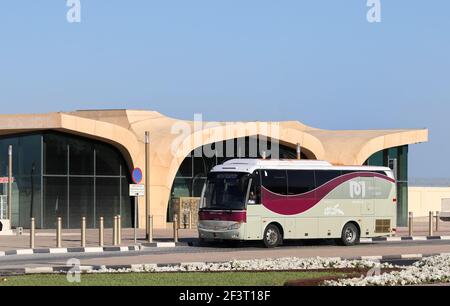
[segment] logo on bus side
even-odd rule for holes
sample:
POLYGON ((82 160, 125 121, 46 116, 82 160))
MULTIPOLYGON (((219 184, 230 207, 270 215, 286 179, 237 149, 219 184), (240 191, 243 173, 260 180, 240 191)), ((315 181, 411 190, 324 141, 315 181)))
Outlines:
POLYGON ((365 198, 366 196, 366 183, 364 182, 359 182, 351 181, 350 184, 350 198, 354 198, 359 197, 365 198))
POLYGON ((339 208, 339 204, 338 204, 333 207, 326 207, 324 211, 324 215, 327 216, 336 216, 340 215, 341 216, 345 215, 343 211, 339 208))

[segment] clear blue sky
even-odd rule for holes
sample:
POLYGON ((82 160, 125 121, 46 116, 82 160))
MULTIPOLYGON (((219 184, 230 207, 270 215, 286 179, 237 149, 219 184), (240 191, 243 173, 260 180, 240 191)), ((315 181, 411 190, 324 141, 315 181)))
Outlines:
POLYGON ((382 0, 382 23, 372 25, 366 21, 366 0, 119 0, 81 0, 81 24, 71 24, 66 21, 66 0, 1 0, 0 5, 0 97, 1 113, 28 113, 103 108, 125 108, 152 109, 173 117, 192 119, 194 113, 203 113, 206 120, 298 120, 313 126, 332 129, 405 128, 430 128, 430 143, 410 147, 410 177, 450 177, 450 0, 382 0))

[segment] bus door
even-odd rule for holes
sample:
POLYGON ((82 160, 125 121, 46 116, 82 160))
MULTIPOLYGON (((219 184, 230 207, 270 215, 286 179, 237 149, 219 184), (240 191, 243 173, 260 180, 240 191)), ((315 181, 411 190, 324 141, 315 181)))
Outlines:
POLYGON ((262 221, 261 214, 262 214, 260 174, 259 170, 256 170, 253 174, 249 184, 248 192, 246 197, 247 201, 246 211, 247 215, 246 227, 245 238, 251 240, 257 240, 262 239, 262 221))

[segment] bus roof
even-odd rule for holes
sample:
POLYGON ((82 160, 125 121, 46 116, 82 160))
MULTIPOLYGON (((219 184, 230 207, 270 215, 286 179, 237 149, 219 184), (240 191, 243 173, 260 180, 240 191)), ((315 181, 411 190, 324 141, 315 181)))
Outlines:
POLYGON ((233 159, 225 162, 224 164, 215 166, 212 170, 214 172, 244 172, 251 173, 257 169, 273 169, 312 170, 339 170, 372 171, 383 171, 389 173, 393 171, 387 167, 363 166, 334 166, 330 163, 325 161, 309 160, 282 160, 260 159, 233 159))

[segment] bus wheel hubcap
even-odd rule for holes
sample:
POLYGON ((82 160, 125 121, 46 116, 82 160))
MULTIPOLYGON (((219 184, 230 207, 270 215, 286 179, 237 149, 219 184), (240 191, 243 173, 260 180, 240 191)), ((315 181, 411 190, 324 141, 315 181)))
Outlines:
POLYGON ((354 237, 354 234, 352 230, 351 229, 347 229, 345 235, 346 240, 349 242, 353 241, 354 237))
POLYGON ((273 229, 269 229, 266 234, 267 241, 272 245, 276 243, 277 239, 278 239, 277 234, 273 229))

